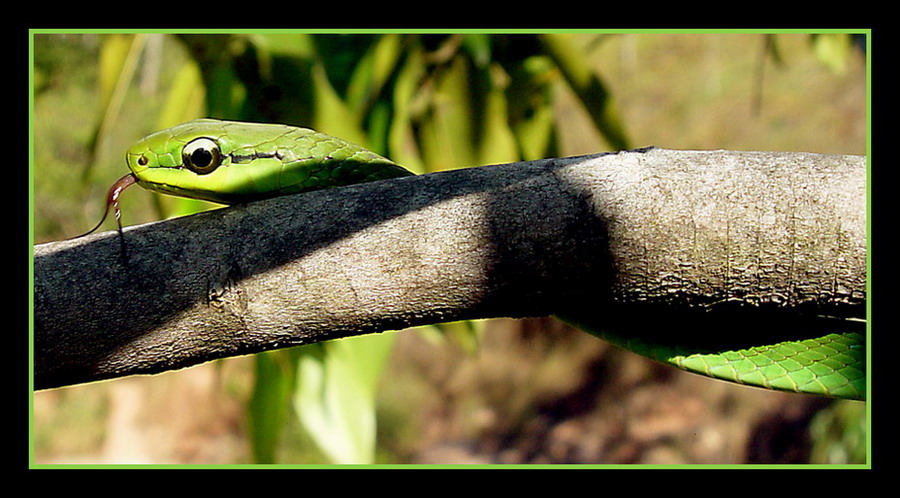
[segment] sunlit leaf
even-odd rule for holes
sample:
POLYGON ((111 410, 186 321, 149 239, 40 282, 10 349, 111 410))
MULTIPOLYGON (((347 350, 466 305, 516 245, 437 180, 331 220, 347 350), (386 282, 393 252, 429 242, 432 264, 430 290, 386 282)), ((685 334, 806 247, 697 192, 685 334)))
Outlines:
MULTIPOLYGON (((159 117, 157 129, 163 129, 201 117, 205 116, 205 90, 199 68, 195 62, 187 61, 179 70, 168 92, 161 112, 159 117)), ((207 210, 218 205, 194 199, 177 197, 170 200, 171 208, 164 213, 159 213, 160 217, 172 218, 207 210)))
POLYGON ((614 150, 629 149, 629 141, 624 130, 624 126, 612 101, 611 95, 599 77, 586 62, 583 54, 574 44, 570 34, 554 33, 543 35, 539 38, 548 54, 556 64, 564 76, 570 87, 579 99, 598 130, 614 150))
POLYGON ((360 126, 360 117, 352 112, 330 84, 322 64, 317 63, 313 66, 312 77, 312 83, 314 94, 314 118, 313 127, 322 132, 339 137, 362 146, 369 147, 369 138, 360 126))
POLYGON ((553 136, 555 117, 552 107, 549 103, 544 106, 533 110, 533 114, 526 120, 519 122, 515 128, 515 133, 521 152, 523 160, 534 160, 546 158, 553 136))
POLYGON ((471 57, 477 67, 484 68, 490 64, 492 55, 491 42, 492 35, 484 33, 474 33, 463 36, 462 43, 471 57))
POLYGON ((323 345, 324 355, 304 355, 300 357, 297 372, 296 387, 293 398, 294 408, 299 420, 307 433, 332 462, 363 464, 374 463, 376 427, 375 401, 378 382, 395 340, 392 332, 331 341, 323 345))
POLYGON ((547 56, 530 56, 515 67, 515 73, 512 77, 510 85, 507 91, 508 96, 510 120, 523 160, 533 160, 545 158, 552 154, 555 125, 555 113, 552 96, 554 84, 559 78, 559 72, 547 56))
POLYGON ((419 328, 421 334, 427 339, 435 343, 445 342, 449 340, 467 353, 472 354, 476 353, 481 343, 481 339, 484 333, 487 320, 469 320, 456 322, 437 324, 431 326, 419 328))
POLYGON ((98 80, 103 106, 107 105, 120 78, 134 40, 136 36, 125 34, 111 34, 103 38, 100 50, 98 73, 98 80))
POLYGON ((845 33, 830 33, 826 34, 818 34, 811 37, 813 51, 817 59, 827 68, 832 72, 836 74, 842 74, 846 72, 848 58, 852 47, 850 35, 845 33))
POLYGON ((226 119, 243 118, 242 111, 248 103, 248 90, 241 76, 237 71, 235 65, 253 41, 249 38, 237 35, 222 36, 206 35, 188 35, 181 38, 185 43, 198 66, 206 88, 206 115, 213 118, 226 119))
POLYGON ((82 174, 82 181, 87 181, 95 162, 98 152, 116 121, 129 86, 136 72, 137 64, 146 41, 148 35, 143 34, 135 35, 111 35, 106 38, 101 51, 99 72, 98 76, 101 89, 102 115, 91 141, 89 149, 91 155, 82 174))
POLYGON ((506 96, 504 90, 508 82, 508 77, 499 65, 495 65, 490 68, 490 89, 486 97, 486 103, 482 120, 482 135, 479 142, 478 164, 496 164, 514 162, 520 158, 515 136, 510 128, 506 96))
POLYGON ((346 98, 347 105, 354 113, 361 114, 370 108, 376 97, 382 90, 389 77, 397 67, 398 60, 401 56, 402 40, 401 36, 393 34, 380 37, 370 49, 360 60, 351 78, 348 86, 346 98))
POLYGON ((246 35, 249 40, 257 47, 265 50, 272 55, 308 58, 314 56, 314 48, 311 35, 307 33, 255 33, 246 35))
POLYGON ((248 407, 248 426, 255 463, 274 463, 279 440, 289 414, 290 398, 292 392, 298 354, 293 350, 260 353, 255 356, 255 379, 253 391, 248 407))
POLYGON ((865 404, 848 401, 838 401, 816 414, 810 424, 809 430, 811 442, 810 457, 811 463, 834 464, 844 464, 862 462, 866 462, 867 447, 867 410, 865 404))
POLYGON ((438 171, 476 165, 476 148, 473 142, 472 115, 469 94, 469 68, 466 59, 460 57, 455 59, 437 76, 434 92, 429 103, 429 113, 421 124, 422 132, 420 136, 423 155, 430 171, 438 171))
POLYGON ((412 171, 419 174, 425 171, 413 128, 414 103, 419 88, 419 84, 426 71, 420 47, 415 46, 407 55, 394 83, 392 99, 393 115, 388 133, 388 152, 392 160, 412 171))

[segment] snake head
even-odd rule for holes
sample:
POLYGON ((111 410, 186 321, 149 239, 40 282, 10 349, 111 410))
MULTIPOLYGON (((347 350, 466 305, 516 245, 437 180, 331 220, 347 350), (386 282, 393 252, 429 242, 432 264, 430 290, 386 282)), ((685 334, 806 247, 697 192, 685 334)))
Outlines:
POLYGON ((355 144, 309 129, 277 124, 234 122, 209 119, 198 119, 149 135, 130 148, 126 155, 128 165, 141 187, 164 194, 200 199, 225 204, 249 202, 265 198, 412 174, 387 159, 355 144))

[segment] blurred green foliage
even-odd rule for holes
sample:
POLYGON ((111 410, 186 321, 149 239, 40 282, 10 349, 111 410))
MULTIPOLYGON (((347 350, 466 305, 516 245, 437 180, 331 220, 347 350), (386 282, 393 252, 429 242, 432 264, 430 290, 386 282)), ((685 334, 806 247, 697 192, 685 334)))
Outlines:
MULTIPOLYGON (((252 35, 185 35, 180 37, 197 65, 206 93, 208 115, 216 118, 304 125, 355 142, 386 155, 417 173, 551 156, 557 152, 553 149, 552 92, 555 85, 570 85, 614 148, 627 148, 627 140, 601 79, 589 68, 568 35, 518 35, 495 37, 484 35, 350 35, 256 34, 252 35)), ((372 463, 375 453, 375 391, 372 382, 377 383, 379 368, 369 366, 384 362, 391 348, 375 345, 389 340, 387 336, 374 336, 302 348, 310 354, 284 356, 296 360, 297 382, 293 396, 295 409, 303 426, 332 461, 343 463, 372 463)), ((267 405, 282 405, 286 393, 281 387, 293 369, 263 370, 261 366, 256 399, 273 399, 267 405)), ((258 459, 270 461, 280 424, 254 425, 258 459)), ((467 327, 456 337, 465 343, 472 332, 467 327)), ((254 404, 251 415, 261 409, 254 404)), ((261 415, 250 420, 266 420, 261 415)))
MULTIPOLYGON (((266 33, 164 35, 140 34, 35 34, 33 41, 33 88, 35 101, 33 162, 42 187, 35 195, 34 233, 36 242, 73 236, 91 226, 100 215, 104 189, 126 171, 120 155, 131 142, 147 133, 199 117, 283 123, 309 127, 353 141, 387 156, 416 173, 561 155, 559 100, 575 101, 609 151, 630 148, 632 142, 611 90, 584 50, 600 45, 609 35, 576 36, 566 33, 526 34, 348 34, 266 33)), ((292 411, 328 461, 373 462, 375 457, 375 388, 391 350, 392 334, 382 334, 257 355, 255 387, 247 409, 255 461, 279 462, 278 448, 292 411)), ((167 218, 214 207, 199 201, 129 193, 121 199, 126 224, 167 218)), ((809 37, 816 57, 834 72, 842 72, 850 45, 849 35, 822 35, 809 37)), ((441 335, 470 350, 477 348, 480 324, 443 324, 441 335)), ((774 37, 766 50, 773 61, 782 61, 774 37)))
MULTIPOLYGON (((553 91, 565 84, 578 96, 613 149, 627 148, 628 141, 604 83, 588 65, 568 34, 490 36, 485 34, 445 35, 324 35, 274 34, 193 34, 176 36, 187 55, 177 64, 166 63, 172 74, 153 128, 160 129, 202 116, 234 120, 284 123, 310 127, 374 149, 417 173, 554 156, 553 91)), ((288 351, 257 356, 257 383, 248 411, 255 458, 261 462, 276 462, 276 449, 289 398, 293 398, 301 423, 333 462, 372 463, 375 454, 374 383, 389 352, 390 336, 381 335, 300 348, 305 354, 288 351)), ((122 120, 124 102, 141 70, 160 66, 150 51, 151 34, 112 34, 99 37, 99 58, 96 69, 99 117, 86 146, 89 155, 80 174, 82 185, 88 185, 103 144, 122 120)), ((179 216, 208 207, 204 203, 186 199, 173 199, 166 208, 160 201, 153 201, 157 217, 179 216)), ((471 348, 478 326, 440 328, 471 348)), ((51 50, 69 50, 47 37, 39 37, 39 60, 52 65, 51 50)), ((48 83, 36 75, 39 89, 48 83)))

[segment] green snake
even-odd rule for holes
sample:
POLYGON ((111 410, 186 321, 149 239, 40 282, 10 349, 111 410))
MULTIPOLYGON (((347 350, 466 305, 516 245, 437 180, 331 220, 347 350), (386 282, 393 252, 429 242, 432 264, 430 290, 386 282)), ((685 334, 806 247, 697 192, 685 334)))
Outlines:
MULTIPOLYGON (((200 119, 151 134, 127 150, 126 158, 130 173, 118 180, 109 190, 106 209, 100 222, 89 234, 101 226, 111 205, 115 210, 121 236, 118 195, 134 182, 154 192, 227 204, 242 203, 289 194, 404 176, 414 175, 390 160, 355 144, 308 129, 276 124, 250 123, 200 119)), ((596 330, 596 326, 577 320, 569 320, 579 327, 644 356, 692 372, 737 383, 779 390, 823 395, 838 398, 864 400, 866 388, 864 334, 859 325, 843 321, 833 321, 807 338, 784 340, 729 350, 703 345, 697 348, 663 344, 637 331, 626 336, 596 330)))

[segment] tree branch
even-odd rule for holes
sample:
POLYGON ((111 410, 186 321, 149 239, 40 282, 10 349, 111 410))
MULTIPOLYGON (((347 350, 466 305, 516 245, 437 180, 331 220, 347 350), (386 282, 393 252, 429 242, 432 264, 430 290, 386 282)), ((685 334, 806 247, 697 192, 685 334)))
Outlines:
POLYGON ((34 385, 40 389, 135 374, 162 372, 219 358, 417 325, 473 318, 539 316, 562 313, 569 317, 632 316, 636 307, 707 310, 736 303, 745 308, 864 318, 866 294, 866 162, 864 157, 772 152, 644 150, 474 168, 365 184, 267 200, 125 229, 123 255, 116 231, 35 246, 34 385))

